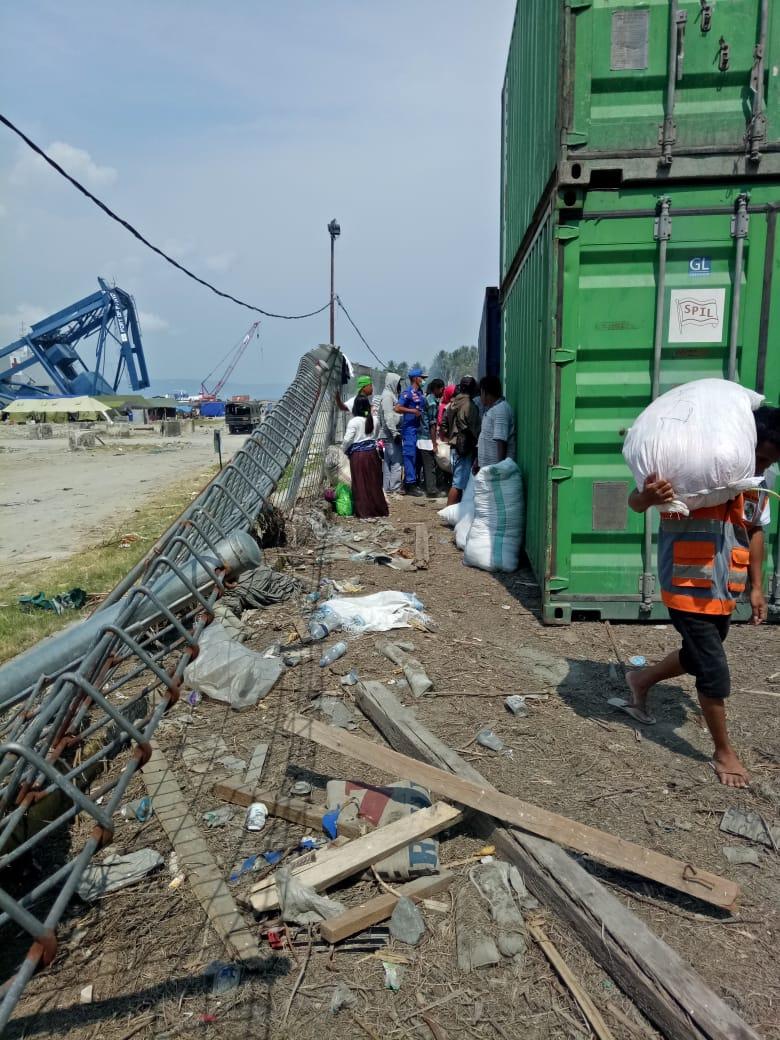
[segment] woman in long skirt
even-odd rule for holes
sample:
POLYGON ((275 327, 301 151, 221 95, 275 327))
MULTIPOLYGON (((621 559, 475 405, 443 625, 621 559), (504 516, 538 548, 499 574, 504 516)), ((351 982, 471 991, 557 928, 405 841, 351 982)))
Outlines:
POLYGON ((341 449, 349 456, 354 512, 356 516, 364 519, 389 515, 389 510, 383 491, 383 478, 381 462, 377 449, 375 425, 371 411, 371 402, 366 396, 357 395, 353 407, 353 417, 348 423, 341 449))

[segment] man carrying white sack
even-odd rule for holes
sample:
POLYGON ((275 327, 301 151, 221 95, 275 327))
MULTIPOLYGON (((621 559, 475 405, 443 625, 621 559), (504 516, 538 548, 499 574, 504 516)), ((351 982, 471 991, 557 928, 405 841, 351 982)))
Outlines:
MULTIPOLYGON (((700 705, 715 746, 712 766, 721 783, 735 788, 747 787, 750 777, 731 746, 726 725, 725 699, 730 695, 730 673, 723 644, 728 633, 731 614, 749 579, 753 624, 761 624, 767 617, 762 578, 764 554, 764 527, 768 522, 768 495, 764 489, 745 492, 721 505, 693 510, 688 516, 662 511, 658 539, 658 562, 662 601, 667 606, 671 621, 682 637, 682 647, 656 664, 627 673, 627 681, 633 697, 628 712, 639 721, 650 724, 655 721, 647 712, 648 693, 655 684, 687 673, 694 676, 700 705)), ((762 406, 754 413, 757 433, 755 476, 762 476, 768 467, 780 461, 780 408, 762 406)), ((630 507, 639 513, 675 500, 674 488, 660 475, 653 474, 645 480, 643 490, 634 489, 629 498, 630 507)))

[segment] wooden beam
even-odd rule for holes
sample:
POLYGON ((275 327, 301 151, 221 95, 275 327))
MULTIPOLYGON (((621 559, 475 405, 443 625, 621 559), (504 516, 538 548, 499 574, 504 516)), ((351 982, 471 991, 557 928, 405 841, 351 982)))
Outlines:
MULTIPOLYGON (((215 784, 213 790, 215 795, 225 801, 246 807, 255 802, 263 802, 267 807, 270 815, 322 832, 323 815, 327 810, 322 806, 316 806, 301 799, 281 797, 262 789, 253 789, 245 784, 240 777, 236 776, 215 784)), ((339 820, 337 826, 339 834, 352 838, 361 836, 370 825, 365 820, 362 825, 356 821, 339 820)))
MULTIPOLYGON (((430 807, 419 810, 352 841, 323 858, 296 872, 296 879, 318 891, 323 891, 410 844, 454 825, 462 819, 462 812, 445 803, 439 802, 430 807)), ((262 883, 252 888, 250 900, 255 911, 259 913, 272 909, 278 905, 278 894, 275 885, 269 887, 262 883)))
POLYGON ((188 808, 181 790, 162 752, 153 744, 152 756, 142 770, 142 776, 153 805, 155 815, 162 825, 172 844, 182 871, 214 928, 231 956, 243 961, 251 961, 260 956, 259 946, 255 935, 247 926, 224 880, 222 871, 217 865, 188 808))
POLYGON ((418 570, 428 570, 430 560, 429 553, 429 537, 427 525, 424 523, 419 523, 415 525, 415 565, 418 570))
POLYGON ((442 796, 471 808, 489 812, 492 816, 585 854, 606 865, 642 876, 722 908, 732 908, 740 894, 739 886, 724 878, 623 839, 512 797, 485 785, 464 780, 355 735, 295 714, 284 723, 287 731, 383 771, 421 784, 442 796))
POLYGON ((244 784, 253 789, 258 783, 262 774, 269 747, 268 743, 260 743, 255 748, 252 754, 248 768, 244 777, 244 784))
POLYGON ((442 891, 452 883, 454 876, 451 872, 444 871, 439 874, 418 878, 396 887, 395 894, 385 893, 347 910, 342 914, 324 921, 319 926, 320 935, 328 943, 336 943, 387 919, 391 916, 398 900, 402 896, 416 902, 442 891))
MULTIPOLYGON (((669 1040, 759 1040, 757 1034, 694 972, 693 968, 598 881, 559 846, 521 831, 500 826, 490 816, 475 812, 471 821, 504 859, 516 864, 531 892, 564 920, 597 962, 669 1040)), ((469 764, 427 729, 411 710, 404 708, 390 690, 379 682, 366 682, 355 687, 358 705, 393 747, 490 789, 488 782, 469 764)))

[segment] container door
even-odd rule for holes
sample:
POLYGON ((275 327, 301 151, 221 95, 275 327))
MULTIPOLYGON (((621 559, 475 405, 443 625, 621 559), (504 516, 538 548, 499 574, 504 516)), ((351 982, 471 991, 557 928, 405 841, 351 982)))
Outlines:
POLYGON ((759 151, 767 144, 766 112, 769 101, 769 139, 777 142, 778 128, 774 110, 778 92, 777 72, 780 12, 770 0, 636 0, 588 0, 572 4, 569 13, 569 76, 565 142, 574 147, 569 158, 596 153, 624 156, 663 152, 669 158, 677 154, 759 151), (763 60, 756 52, 763 42, 763 60))
MULTIPOLYGON (((656 309, 660 292, 661 336, 660 393, 692 379, 727 376, 732 337, 737 379, 748 387, 765 386, 767 394, 778 393, 777 365, 765 350, 777 318, 771 311, 772 281, 763 274, 774 270, 774 233, 767 238, 768 222, 774 224, 776 214, 766 207, 749 205, 740 246, 734 221, 740 206, 737 193, 715 188, 703 195, 692 190, 671 197, 665 233, 647 193, 590 193, 583 220, 572 224, 569 238, 559 242, 561 333, 557 352, 558 390, 556 397, 558 444, 551 471, 553 532, 546 613, 549 620, 567 620, 570 610, 595 609, 604 617, 647 617, 642 608, 643 518, 629 511, 626 500, 634 482, 621 454, 624 434, 651 397, 656 309), (659 289, 660 234, 668 233, 665 277, 659 289), (735 278, 741 289, 736 299, 735 278)), ((651 609, 652 617, 665 614, 657 601, 651 609)), ((648 570, 655 576, 655 559, 648 570)))

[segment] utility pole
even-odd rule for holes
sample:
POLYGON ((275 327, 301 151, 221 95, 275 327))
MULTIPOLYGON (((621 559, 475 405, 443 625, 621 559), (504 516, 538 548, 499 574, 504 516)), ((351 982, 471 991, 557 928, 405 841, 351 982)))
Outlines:
POLYGON ((341 231, 340 226, 335 218, 327 225, 330 236, 330 334, 329 343, 335 346, 335 279, 334 275, 335 241, 341 231))

